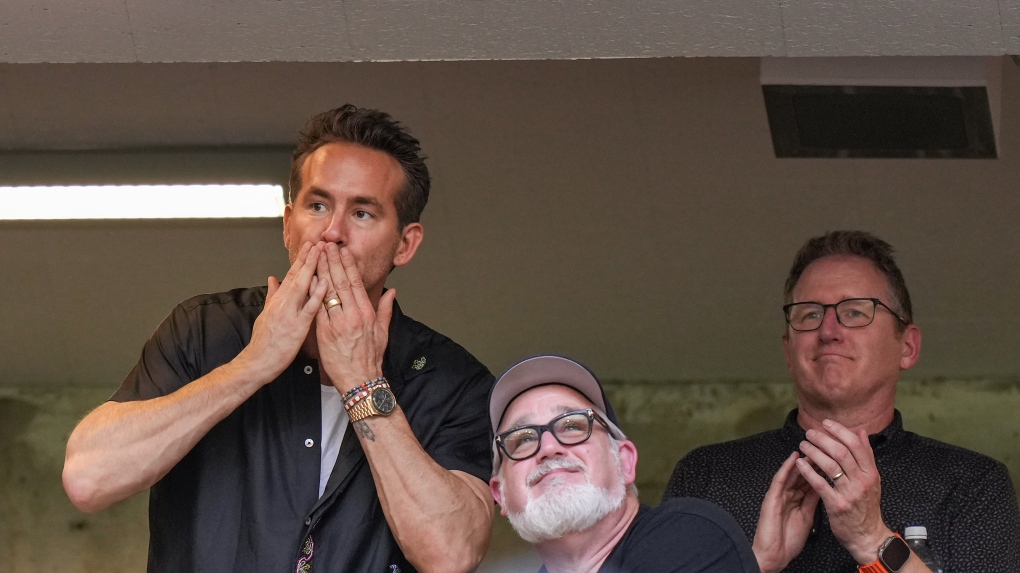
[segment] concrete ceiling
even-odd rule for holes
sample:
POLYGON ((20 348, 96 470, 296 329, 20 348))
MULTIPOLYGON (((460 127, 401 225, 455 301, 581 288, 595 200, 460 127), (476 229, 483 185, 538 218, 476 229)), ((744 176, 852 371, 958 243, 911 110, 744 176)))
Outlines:
POLYGON ((629 58, 719 56, 766 56, 999 55, 1020 53, 1020 0, 923 0, 836 2, 812 0, 604 0, 570 1, 526 0, 255 0, 243 2, 166 0, 94 0, 70 2, 0 2, 0 63, 254 62, 271 61, 295 62, 629 58))

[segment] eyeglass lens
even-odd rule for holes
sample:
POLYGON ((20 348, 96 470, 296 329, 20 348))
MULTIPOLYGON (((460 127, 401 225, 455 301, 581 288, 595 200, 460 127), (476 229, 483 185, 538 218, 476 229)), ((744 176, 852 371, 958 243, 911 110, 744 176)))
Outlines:
POLYGON ((848 299, 833 305, 825 305, 817 303, 799 303, 791 305, 789 309, 789 324, 796 330, 813 330, 819 328, 823 322, 826 308, 834 307, 838 322, 844 326, 854 328, 868 326, 874 319, 876 308, 876 302, 870 299, 848 299))
POLYGON ((526 426, 515 429, 501 436, 502 444, 506 452, 511 459, 518 460, 525 459, 535 454, 540 448, 542 431, 551 431, 556 439, 563 445, 574 445, 585 441, 590 437, 592 430, 592 419, 586 411, 579 412, 569 412, 553 419, 550 423, 543 426, 526 426))

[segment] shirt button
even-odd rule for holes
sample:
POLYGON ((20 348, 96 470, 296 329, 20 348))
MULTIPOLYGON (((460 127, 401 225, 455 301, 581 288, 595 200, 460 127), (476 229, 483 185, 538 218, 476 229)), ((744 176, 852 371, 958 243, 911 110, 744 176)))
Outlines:
POLYGON ((314 440, 310 438, 304 441, 304 443, 305 447, 310 448, 314 446, 314 440))
POLYGON ((306 526, 311 524, 311 520, 310 518, 306 518, 306 521, 305 519, 304 523, 306 526))
POLYGON ((313 373, 313 367, 309 365, 306 365, 303 370, 305 374, 309 375, 313 373))

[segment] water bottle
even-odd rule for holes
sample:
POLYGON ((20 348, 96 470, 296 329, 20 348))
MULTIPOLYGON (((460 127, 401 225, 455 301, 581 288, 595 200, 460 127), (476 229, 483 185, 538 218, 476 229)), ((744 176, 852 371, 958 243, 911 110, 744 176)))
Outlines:
POLYGON ((937 556, 928 545, 927 538, 927 531, 925 526, 910 526, 905 528, 904 533, 904 537, 909 547, 933 573, 943 573, 943 567, 937 556))

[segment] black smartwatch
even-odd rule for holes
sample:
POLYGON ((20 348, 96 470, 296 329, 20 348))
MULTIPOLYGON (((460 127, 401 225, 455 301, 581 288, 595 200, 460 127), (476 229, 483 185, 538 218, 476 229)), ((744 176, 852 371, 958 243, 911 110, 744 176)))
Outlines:
POLYGON ((888 538, 878 550, 878 560, 873 563, 858 567, 860 573, 896 573, 900 571, 909 559, 911 554, 911 550, 905 541, 900 536, 894 536, 888 538))

